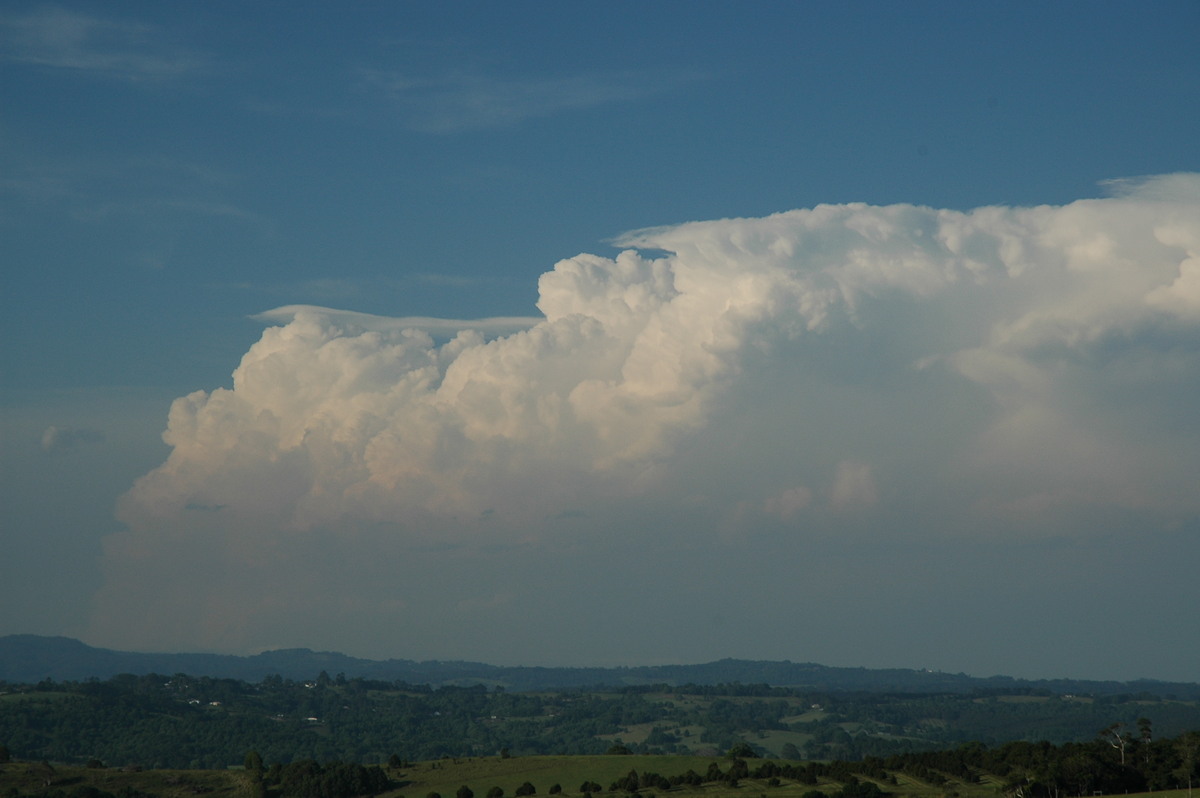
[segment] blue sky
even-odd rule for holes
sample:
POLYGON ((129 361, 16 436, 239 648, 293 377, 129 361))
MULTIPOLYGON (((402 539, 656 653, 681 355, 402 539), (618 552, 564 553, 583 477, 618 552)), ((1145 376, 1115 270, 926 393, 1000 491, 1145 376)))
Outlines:
POLYGON ((0 317, 4 559, 0 565, 0 633, 69 634, 106 647, 244 652, 292 645, 366 655, 552 664, 684 662, 734 656, 1036 676, 1200 679, 1200 644, 1174 624, 1200 609, 1193 564, 1200 560, 1200 461, 1191 424, 1200 377, 1195 274, 1200 68, 1196 3, 354 3, 8 3, 0 11, 0 317))

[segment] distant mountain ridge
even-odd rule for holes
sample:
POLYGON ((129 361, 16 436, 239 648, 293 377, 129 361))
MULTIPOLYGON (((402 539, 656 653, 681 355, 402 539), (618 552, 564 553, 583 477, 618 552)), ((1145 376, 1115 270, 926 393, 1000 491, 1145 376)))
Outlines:
POLYGON ((319 673, 435 686, 483 684, 518 691, 609 686, 742 683, 831 691, 926 693, 965 693, 996 690, 1043 690, 1056 694, 1112 695, 1145 693, 1188 700, 1200 698, 1200 684, 1146 680, 1126 682, 1064 679, 1026 680, 1002 676, 980 677, 923 670, 832 667, 811 663, 725 659, 703 664, 617 667, 557 667, 501 666, 461 661, 372 660, 302 648, 275 650, 251 656, 186 653, 136 653, 97 648, 71 638, 19 634, 0 637, 0 680, 17 683, 106 679, 117 674, 176 673, 257 682, 275 674, 293 680, 315 679, 319 673))

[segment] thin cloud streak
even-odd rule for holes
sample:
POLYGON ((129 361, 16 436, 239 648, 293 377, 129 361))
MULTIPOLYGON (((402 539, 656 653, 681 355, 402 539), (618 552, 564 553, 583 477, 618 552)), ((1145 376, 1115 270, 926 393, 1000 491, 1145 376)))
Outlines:
POLYGON ((253 315, 252 319, 274 325, 287 325, 302 317, 317 316, 336 326, 352 331, 395 332, 409 330, 417 330, 440 336, 452 335, 467 331, 478 332, 488 336, 507 335, 532 327, 542 320, 536 317, 499 317, 469 320, 462 320, 425 317, 389 317, 310 305, 287 305, 253 315))
POLYGON ((361 73, 366 84, 379 92, 396 107, 412 129, 425 133, 444 134, 483 129, 515 127, 526 121, 599 106, 637 101, 664 94, 702 78, 692 72, 598 72, 549 78, 504 77, 469 71, 459 71, 435 77, 416 77, 395 70, 365 69, 361 73))
POLYGON ((164 45, 169 36, 155 26, 140 22, 99 18, 57 7, 49 6, 21 16, 11 15, 0 18, 0 34, 4 61, 90 73, 94 75, 134 81, 159 81, 172 79, 203 70, 207 62, 200 54, 164 45))
POLYGON ((190 161, 160 157, 138 158, 53 159, 20 151, 35 149, 27 143, 7 150, 0 166, 4 167, 7 176, 0 180, 0 193, 14 198, 10 214, 26 212, 31 207, 50 205, 78 220, 87 223, 136 220, 169 214, 185 218, 217 218, 264 233, 274 228, 272 221, 227 199, 239 182, 237 177, 190 161))

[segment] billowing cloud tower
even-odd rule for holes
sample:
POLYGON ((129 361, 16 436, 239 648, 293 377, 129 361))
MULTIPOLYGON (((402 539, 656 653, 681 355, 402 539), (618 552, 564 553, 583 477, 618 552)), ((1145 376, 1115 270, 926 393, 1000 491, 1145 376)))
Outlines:
POLYGON ((386 319, 317 308, 282 308, 233 373, 233 386, 176 399, 163 437, 173 450, 165 463, 139 480, 119 504, 124 530, 105 542, 106 582, 97 595, 92 633, 108 641, 227 649, 302 644, 303 630, 353 625, 418 633, 433 622, 420 596, 469 573, 472 585, 446 614, 480 615, 525 593, 482 575, 507 550, 547 569, 579 552, 654 545, 727 545, 765 533, 799 540, 901 534, 912 539, 1086 534, 1101 518, 1130 517, 1147 534, 1193 520, 1200 511, 1200 426, 1193 423, 1200 383, 1200 175, 1176 175, 1113 185, 1113 196, 1056 207, 989 207, 963 212, 913 206, 825 205, 761 218, 698 222, 626 234, 614 259, 585 254, 561 261, 539 279, 539 319, 454 324, 386 319))

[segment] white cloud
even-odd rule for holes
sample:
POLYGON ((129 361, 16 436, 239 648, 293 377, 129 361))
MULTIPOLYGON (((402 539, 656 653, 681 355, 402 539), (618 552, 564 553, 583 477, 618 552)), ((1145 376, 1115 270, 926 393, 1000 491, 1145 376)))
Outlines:
MULTIPOLYGON (((1200 222, 1200 175, 1150 179, 1113 197, 1057 207, 985 208, 964 212, 910 206, 826 205, 762 218, 699 222, 630 233, 615 259, 583 254, 560 262, 539 281, 541 319, 392 319, 305 306, 278 308, 259 317, 274 324, 241 360, 231 389, 197 392, 174 402, 165 438, 173 453, 123 498, 119 514, 127 529, 107 541, 108 582, 98 597, 94 633, 112 642, 191 635, 215 647, 251 646, 269 632, 273 640, 296 608, 338 626, 338 609, 311 603, 324 584, 362 612, 392 619, 415 599, 396 584, 397 567, 415 584, 445 578, 493 547, 535 550, 543 559, 598 534, 618 546, 651 538, 736 540, 751 525, 784 525, 813 536, 907 531, 911 535, 1085 534, 1096 517, 1132 513, 1147 533, 1200 513, 1200 435, 1192 422, 1200 353, 1196 315, 1178 309, 1189 298, 1200 222), (123 621, 147 588, 160 593, 136 629, 123 621), (828 485, 817 502, 809 485, 828 485)), ((497 585, 459 601, 461 607, 493 607, 505 590, 497 585)))
POLYGON ((1185 224, 1167 222, 1156 229, 1155 234, 1159 241, 1166 245, 1180 247, 1186 251, 1187 257, 1180 262, 1178 276, 1169 284, 1157 286, 1146 294, 1146 302, 1153 307, 1158 307, 1192 323, 1200 319, 1200 237, 1195 228, 1185 224))
POLYGON ((487 337, 509 334, 535 326, 541 319, 534 317, 499 317, 471 320, 444 319, 429 317, 387 317, 345 310, 339 310, 309 305, 288 305, 259 313, 252 317, 256 320, 278 325, 290 324, 302 314, 315 315, 349 331, 401 332, 408 330, 420 330, 435 335, 452 335, 465 331, 476 331, 487 337))

